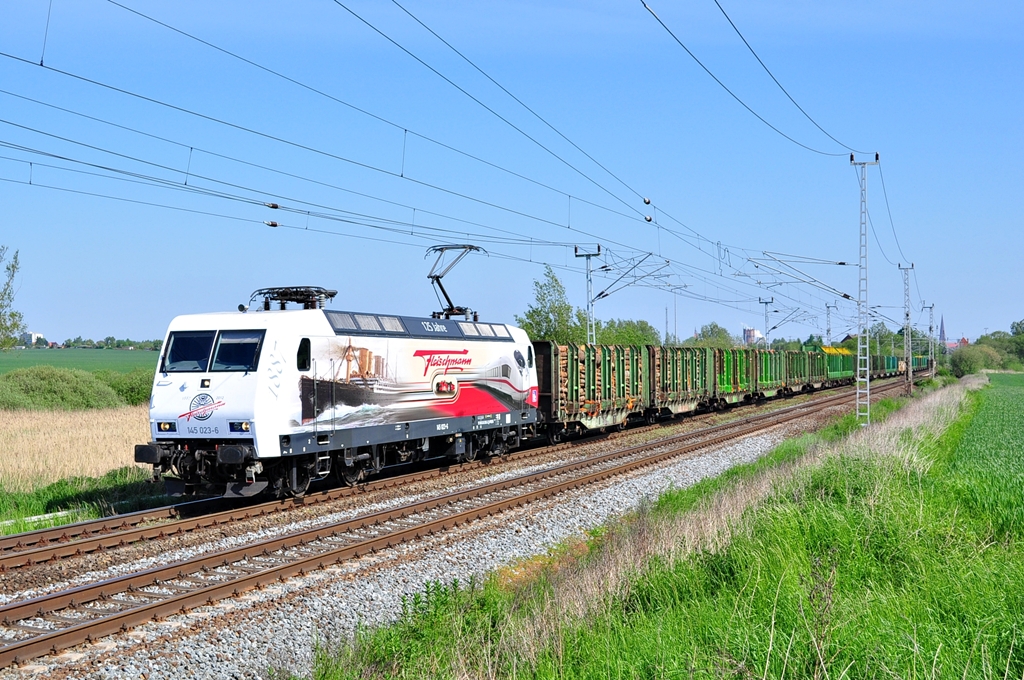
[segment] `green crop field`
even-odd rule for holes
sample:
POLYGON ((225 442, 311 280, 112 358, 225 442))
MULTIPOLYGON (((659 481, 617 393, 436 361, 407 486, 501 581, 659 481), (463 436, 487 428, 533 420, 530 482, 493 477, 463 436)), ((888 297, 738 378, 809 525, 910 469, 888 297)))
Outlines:
POLYGON ((47 365, 63 368, 79 369, 88 371, 107 370, 126 373, 141 368, 155 369, 159 356, 159 352, 139 350, 91 349, 33 349, 0 352, 0 374, 23 368, 41 365, 47 365))

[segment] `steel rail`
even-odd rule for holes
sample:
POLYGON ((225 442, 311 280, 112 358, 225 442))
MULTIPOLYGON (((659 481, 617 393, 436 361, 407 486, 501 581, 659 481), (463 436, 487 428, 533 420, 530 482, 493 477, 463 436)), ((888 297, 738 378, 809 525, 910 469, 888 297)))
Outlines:
POLYGON ((52 527, 43 528, 11 535, 0 536, 0 554, 10 551, 21 551, 52 543, 65 542, 85 536, 115 532, 143 523, 180 517, 183 510, 200 510, 223 498, 194 500, 177 504, 105 517, 97 520, 88 520, 52 527))
MULTIPOLYGON (((760 416, 734 431, 682 445, 558 482, 561 477, 643 452, 652 446, 642 445, 455 492, 340 522, 147 570, 0 607, 4 627, 36 634, 28 639, 8 641, 0 647, 0 668, 114 633, 155 618, 170 615, 291 576, 441 531, 479 518, 731 440, 805 415, 853 395, 846 394, 760 416), (383 525, 462 503, 555 478, 553 483, 441 517, 429 517, 412 525, 389 530, 383 525), (274 554, 287 550, 300 553, 296 559, 274 554), (45 629, 39 620, 65 626, 58 629, 45 629), (67 614, 100 615, 99 619, 85 619, 67 614), (157 593, 145 588, 171 591, 157 593), (126 609, 109 610, 110 606, 126 609)), ((655 446, 665 447, 664 439, 655 446)))
MULTIPOLYGON (((223 504, 223 499, 207 499, 61 527, 14 535, 6 543, 12 546, 0 555, 0 572, 125 546, 139 541, 159 540, 225 524, 268 516, 280 512, 332 501, 362 493, 384 490, 487 466, 497 461, 514 461, 577 446, 579 442, 567 442, 537 450, 520 451, 500 458, 462 463, 369 481, 354 487, 340 487, 298 498, 283 499, 210 513, 183 519, 176 519, 183 509, 197 510, 202 507, 216 507, 223 504), (167 519, 175 521, 152 524, 167 519), (73 535, 83 536, 74 541, 73 535)), ((673 436, 645 445, 649 447, 734 427, 795 409, 811 408, 815 405, 843 399, 846 392, 818 398, 812 401, 691 432, 673 436)), ((634 433, 658 426, 630 430, 634 433)))

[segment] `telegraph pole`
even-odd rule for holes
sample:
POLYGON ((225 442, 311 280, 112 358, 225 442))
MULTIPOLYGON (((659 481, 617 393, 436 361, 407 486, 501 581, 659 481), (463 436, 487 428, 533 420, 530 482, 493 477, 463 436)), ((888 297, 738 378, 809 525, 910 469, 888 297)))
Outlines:
POLYGON ((905 318, 904 331, 904 356, 906 364, 906 391, 908 395, 912 394, 913 387, 912 350, 911 323, 911 307, 909 281, 909 274, 914 268, 913 262, 909 267, 898 266, 902 274, 904 286, 904 314, 905 318))
POLYGON ((598 243, 596 253, 580 252, 579 246, 575 246, 575 256, 586 258, 587 305, 587 340, 588 344, 596 344, 596 331, 594 311, 594 300, 592 278, 591 258, 601 254, 601 247, 598 243))
POLYGON ((856 417, 862 426, 870 425, 870 382, 868 286, 867 183, 866 166, 879 164, 879 154, 876 152, 874 162, 856 161, 853 152, 850 156, 851 165, 859 166, 860 200, 859 269, 858 300, 858 332, 856 374, 856 417))
POLYGON ((768 328, 769 320, 769 313, 768 306, 774 303, 773 297, 766 300, 759 297, 759 303, 765 305, 765 332, 764 336, 765 342, 765 349, 767 350, 769 347, 768 328))

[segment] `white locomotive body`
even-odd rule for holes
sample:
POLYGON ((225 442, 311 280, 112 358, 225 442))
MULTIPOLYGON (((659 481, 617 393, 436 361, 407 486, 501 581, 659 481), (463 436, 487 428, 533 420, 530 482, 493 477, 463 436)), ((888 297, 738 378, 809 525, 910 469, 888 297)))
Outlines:
POLYGON ((135 461, 153 464, 156 477, 172 472, 168 489, 186 491, 212 486, 228 495, 251 495, 266 490, 279 495, 304 493, 310 482, 333 474, 351 484, 390 465, 437 457, 467 461, 480 453, 497 455, 517 446, 522 438, 536 434, 538 386, 533 348, 524 331, 504 324, 324 310, 313 301, 305 309, 264 311, 178 316, 170 324, 155 377, 150 407, 151 443, 136 446, 135 461))

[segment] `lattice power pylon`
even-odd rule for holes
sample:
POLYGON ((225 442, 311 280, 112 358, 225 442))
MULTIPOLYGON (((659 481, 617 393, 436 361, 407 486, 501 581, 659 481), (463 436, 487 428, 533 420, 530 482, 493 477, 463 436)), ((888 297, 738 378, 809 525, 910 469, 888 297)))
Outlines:
POLYGON ((912 394, 913 388, 913 353, 911 319, 911 306, 909 280, 909 276, 914 267, 913 263, 908 267, 898 266, 902 274, 904 286, 904 356, 906 368, 906 392, 908 395, 912 394))
POLYGON ((858 293, 858 330, 856 370, 856 413, 858 421, 862 426, 870 425, 870 379, 869 332, 868 285, 868 242, 867 183, 866 166, 871 165, 878 165, 880 155, 876 153, 874 162, 856 161, 852 152, 850 157, 851 165, 859 166, 860 196, 859 276, 858 293))
POLYGON ((587 340, 588 344, 596 344, 596 326, 594 308, 594 301, 591 257, 597 257, 601 255, 601 247, 599 243, 595 252, 581 252, 578 245, 575 248, 575 257, 582 257, 586 259, 587 306, 587 340))
POLYGON ((929 338, 928 336, 929 344, 928 366, 933 375, 935 368, 934 363, 935 359, 934 354, 934 302, 930 305, 924 305, 924 301, 922 299, 922 309, 928 308, 929 312, 929 338))

